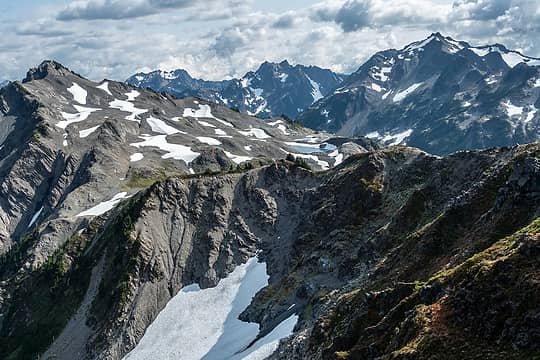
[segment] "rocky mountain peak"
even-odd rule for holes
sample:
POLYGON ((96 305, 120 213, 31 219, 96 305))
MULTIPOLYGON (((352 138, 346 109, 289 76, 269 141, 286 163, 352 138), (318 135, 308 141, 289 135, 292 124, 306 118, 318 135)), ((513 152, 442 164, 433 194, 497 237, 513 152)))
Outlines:
POLYGON ((73 74, 78 75, 74 73, 70 70, 65 67, 61 64, 53 60, 44 60, 40 65, 35 68, 30 69, 27 73, 25 79, 24 77, 23 82, 29 82, 33 80, 40 80, 50 75, 55 75, 60 76, 69 74, 73 74))
POLYGON ((165 73, 159 70, 146 74, 135 74, 126 81, 130 84, 142 87, 149 87, 157 91, 163 91, 178 97, 196 96, 214 102, 226 105, 245 113, 263 118, 284 115, 290 118, 294 118, 309 106, 328 93, 344 80, 344 75, 336 74, 329 70, 313 66, 306 66, 298 64, 293 66, 286 60, 277 63, 266 61, 259 66, 257 70, 248 72, 242 78, 219 81, 208 81, 191 78, 184 70, 179 70, 165 73))

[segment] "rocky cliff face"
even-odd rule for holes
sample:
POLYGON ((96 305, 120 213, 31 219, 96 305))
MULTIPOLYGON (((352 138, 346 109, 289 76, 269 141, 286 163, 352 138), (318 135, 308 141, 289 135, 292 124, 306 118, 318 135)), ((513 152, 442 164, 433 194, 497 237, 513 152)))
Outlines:
POLYGON ((459 150, 478 149, 527 143, 538 139, 540 84, 540 60, 528 57, 499 45, 477 47, 436 33, 424 40, 413 43, 400 50, 391 49, 377 53, 372 57, 330 94, 316 103, 298 117, 298 121, 309 127, 344 134, 364 135, 381 140, 387 144, 407 144, 438 155, 448 154, 459 150))
MULTIPOLYGON (((0 259, 0 359, 121 359, 137 347, 162 312, 195 283, 202 289, 213 288, 251 258, 265 263, 268 280, 238 316, 245 323, 256 324, 256 338, 230 359, 258 346, 258 340, 275 339, 264 356, 273 359, 420 359, 446 356, 458 358, 524 359, 539 355, 537 258, 540 205, 540 146, 536 144, 490 150, 461 152, 442 158, 408 147, 375 148, 366 140, 341 138, 316 140, 316 153, 302 153, 317 164, 327 156, 336 166, 314 171, 292 155, 286 160, 275 160, 273 150, 286 145, 313 151, 313 140, 321 136, 285 122, 274 125, 214 106, 207 109, 199 99, 175 100, 150 92, 136 94, 126 85, 109 82, 107 86, 91 83, 55 63, 46 63, 28 74, 25 84, 15 83, 2 91, 2 123, 8 134, 3 141, 2 197, 4 252, 0 259), (236 150, 260 145, 265 152, 241 166, 230 166, 236 150), (224 130, 235 142, 204 132, 204 128, 224 130), (223 144, 202 147, 199 137, 221 139, 223 144), (295 320, 290 332, 279 331, 287 319, 295 320), (98 127, 86 137, 77 136, 89 128, 98 127), (272 137, 262 139, 250 135, 263 133, 272 137), (152 111, 152 116, 144 115, 135 109, 152 111), (143 140, 153 146, 133 145, 143 140), (189 151, 202 153, 187 159, 189 151), (84 114, 93 108, 107 109, 84 114), (56 125, 71 120, 65 128, 56 125)), ((165 332, 182 330, 174 323, 165 332)))

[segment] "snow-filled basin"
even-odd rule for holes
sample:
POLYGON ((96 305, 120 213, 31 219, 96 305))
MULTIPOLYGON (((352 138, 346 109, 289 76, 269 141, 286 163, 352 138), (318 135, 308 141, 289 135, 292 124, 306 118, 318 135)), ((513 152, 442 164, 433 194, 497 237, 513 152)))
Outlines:
POLYGON ((165 359, 199 360, 252 359, 262 359, 274 352, 280 339, 291 334, 298 318, 293 315, 281 323, 268 334, 249 346, 256 339, 259 332, 259 324, 239 321, 238 316, 251 303, 252 299, 259 290, 268 285, 268 276, 266 272, 266 264, 257 262, 257 258, 252 258, 246 264, 239 266, 226 278, 221 280, 215 288, 202 289, 196 284, 185 287, 174 297, 169 302, 149 327, 139 343, 124 359, 128 360, 165 359))

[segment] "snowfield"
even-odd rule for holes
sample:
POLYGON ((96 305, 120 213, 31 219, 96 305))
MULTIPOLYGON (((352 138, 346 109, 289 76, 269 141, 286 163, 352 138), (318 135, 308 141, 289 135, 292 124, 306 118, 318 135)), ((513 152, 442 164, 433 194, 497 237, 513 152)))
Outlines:
POLYGON ((256 258, 252 258, 245 264, 238 267, 214 288, 202 289, 196 284, 184 287, 166 306, 148 328, 140 342, 124 359, 131 360, 164 359, 199 360, 216 360, 263 359, 273 353, 280 339, 291 334, 297 321, 296 315, 289 317, 268 334, 249 346, 256 338, 259 332, 259 324, 243 322, 237 318, 251 302, 256 293, 268 284, 268 277, 265 263, 259 263, 256 258))
POLYGON ((147 109, 142 109, 136 108, 134 104, 129 101, 133 101, 136 96, 133 95, 133 92, 137 93, 136 91, 132 91, 132 92, 125 95, 128 96, 128 101, 115 99, 115 100, 109 103, 109 107, 113 109, 117 109, 121 111, 131 113, 124 118, 129 121, 132 121, 140 123, 140 120, 136 119, 136 117, 147 112, 147 109))
POLYGON ((85 121, 93 112, 101 110, 97 108, 90 108, 77 105, 73 105, 77 112, 78 113, 72 114, 73 113, 60 112, 65 121, 60 121, 55 125, 58 127, 65 130, 70 124, 85 121))
POLYGON ((393 98, 393 102, 400 102, 422 85, 422 83, 417 83, 410 86, 410 87, 402 91, 397 93, 393 98))
POLYGON ((222 144, 219 140, 209 137, 196 137, 197 140, 202 143, 214 146, 217 146, 222 144))
POLYGON ((79 133, 79 137, 81 138, 85 138, 87 137, 98 129, 101 125, 98 125, 91 128, 84 130, 80 130, 79 133))
POLYGON ((267 139, 272 137, 263 130, 264 129, 254 128, 250 128, 250 129, 243 131, 237 131, 241 134, 247 137, 254 137, 258 139, 267 139))
POLYGON ((97 88, 104 91, 108 94, 112 96, 114 96, 113 95, 109 89, 109 83, 106 81, 99 85, 95 87, 97 88))
POLYGON ((144 140, 144 141, 137 143, 133 143, 129 145, 139 148, 144 147, 155 147, 167 153, 162 156, 163 160, 164 159, 172 158, 178 160, 182 160, 188 164, 201 154, 193 151, 192 151, 190 147, 178 144, 168 143, 166 137, 168 135, 158 135, 154 136, 146 135, 141 135, 140 138, 144 140))
POLYGON ((146 120, 146 121, 150 126, 153 132, 160 133, 160 134, 171 135, 179 133, 187 134, 185 132, 181 132, 181 131, 169 125, 168 125, 163 121, 159 119, 150 116, 146 120))
POLYGON ((87 91, 82 88, 82 87, 75 83, 71 86, 71 87, 67 89, 72 95, 75 101, 79 103, 80 104, 85 105, 86 103, 87 95, 87 91))
MULTIPOLYGON (((202 118, 213 119, 228 127, 234 127, 234 125, 229 122, 219 119, 214 116, 211 111, 211 107, 208 105, 199 105, 199 109, 197 110, 189 108, 185 108, 183 113, 183 117, 202 118)), ((212 125, 207 123, 205 124, 209 124, 204 126, 216 127, 212 125)), ((201 121, 198 122, 201 123, 201 121)))
POLYGON ((109 211, 115 207, 120 201, 129 197, 127 192, 122 192, 115 195, 111 200, 105 201, 87 210, 82 212, 75 216, 79 217, 92 216, 98 216, 103 214, 109 211))

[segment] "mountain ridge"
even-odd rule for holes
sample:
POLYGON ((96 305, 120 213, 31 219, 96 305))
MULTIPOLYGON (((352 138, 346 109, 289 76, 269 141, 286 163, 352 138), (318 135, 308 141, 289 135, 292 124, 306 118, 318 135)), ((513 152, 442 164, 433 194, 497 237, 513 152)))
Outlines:
POLYGON ((157 91, 164 91, 177 97, 195 96, 232 107, 250 115, 254 115, 265 118, 284 115, 293 119, 303 110, 337 86, 346 76, 334 73, 329 70, 320 68, 316 66, 292 65, 286 60, 279 63, 263 62, 257 70, 246 73, 242 78, 219 81, 209 81, 192 78, 186 70, 181 69, 170 71, 155 70, 149 73, 138 73, 125 80, 131 85, 143 87, 149 87, 157 91))
POLYGON ((496 146, 509 146, 538 139, 538 122, 537 109, 540 104, 540 88, 539 59, 525 56, 497 45, 473 47, 466 43, 435 33, 423 40, 411 43, 400 50, 385 50, 374 55, 331 94, 320 100, 298 117, 298 121, 311 128, 345 134, 369 135, 387 144, 406 143, 435 154, 447 154, 455 151, 496 146))

